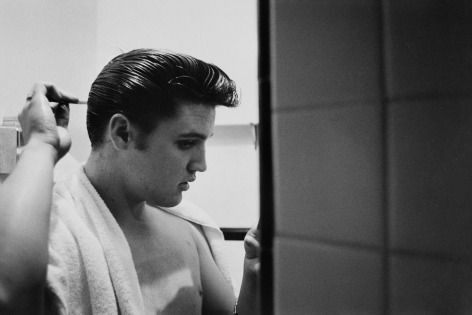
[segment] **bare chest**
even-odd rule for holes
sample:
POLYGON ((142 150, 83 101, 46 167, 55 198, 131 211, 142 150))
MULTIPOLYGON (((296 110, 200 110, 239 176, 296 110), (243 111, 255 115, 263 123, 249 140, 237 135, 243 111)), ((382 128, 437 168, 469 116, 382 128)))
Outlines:
POLYGON ((157 314, 201 314, 202 304, 202 289, 200 271, 200 264, 198 251, 194 236, 194 228, 190 223, 166 213, 160 211, 153 214, 146 224, 128 227, 124 231, 130 246, 145 306, 148 313, 157 314))

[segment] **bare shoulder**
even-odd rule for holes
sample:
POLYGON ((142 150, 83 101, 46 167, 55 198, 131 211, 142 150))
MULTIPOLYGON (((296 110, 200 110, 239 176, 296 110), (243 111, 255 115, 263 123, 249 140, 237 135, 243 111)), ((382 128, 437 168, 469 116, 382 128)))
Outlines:
POLYGON ((199 281, 202 292, 202 304, 201 309, 203 314, 225 314, 231 311, 235 300, 234 292, 231 286, 225 279, 222 274, 213 257, 212 253, 201 226, 197 224, 188 221, 163 211, 159 215, 163 223, 165 222, 168 226, 176 226, 180 227, 172 232, 177 232, 174 236, 180 240, 173 240, 174 243, 185 242, 194 246, 192 251, 198 261, 199 271, 199 281))
POLYGON ((214 259, 212 253, 201 226, 196 224, 190 223, 192 232, 196 243, 199 257, 201 274, 201 280, 203 292, 203 304, 202 306, 203 314, 227 314, 231 313, 235 300, 234 292, 231 286, 224 277, 214 259))

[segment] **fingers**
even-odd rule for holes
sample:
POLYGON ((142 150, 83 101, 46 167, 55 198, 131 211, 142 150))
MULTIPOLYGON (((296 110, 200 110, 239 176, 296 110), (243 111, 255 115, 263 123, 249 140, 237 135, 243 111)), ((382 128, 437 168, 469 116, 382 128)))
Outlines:
POLYGON ((245 277, 247 276, 254 277, 255 280, 259 276, 260 268, 260 256, 261 248, 259 240, 260 238, 260 232, 256 224, 247 233, 244 239, 245 256, 244 263, 244 273, 245 277))
POLYGON ((260 231, 259 224, 254 224, 250 229, 247 234, 252 236, 253 237, 258 241, 260 241, 260 231))
POLYGON ((40 82, 35 84, 33 91, 33 98, 36 93, 38 93, 46 96, 48 100, 60 103, 75 103, 80 102, 78 98, 65 91, 59 89, 52 84, 47 82, 40 82))
POLYGON ((244 239, 244 246, 246 254, 246 258, 250 259, 259 257, 260 247, 260 232, 257 227, 257 225, 255 225, 249 230, 244 239))
POLYGON ((260 243, 253 237, 249 235, 246 235, 245 240, 244 238, 245 247, 250 250, 253 251, 258 251, 260 247, 260 243))
POLYGON ((62 127, 67 128, 69 120, 69 115, 70 111, 69 108, 68 103, 75 103, 80 102, 78 98, 58 88, 52 84, 47 82, 39 82, 34 85, 32 90, 27 96, 26 100, 27 102, 27 106, 35 103, 40 104, 46 105, 48 103, 54 114, 56 120, 56 124, 62 127), (56 103, 52 103, 50 102, 58 102, 56 103))
POLYGON ((50 83, 39 82, 35 84, 33 88, 26 98, 26 103, 18 117, 22 128, 25 144, 33 137, 53 146, 59 152, 59 157, 62 152, 66 152, 70 146, 70 138, 67 131, 69 119, 69 108, 68 103, 79 102, 77 98, 59 89, 50 83))
POLYGON ((66 128, 68 127, 70 110, 69 105, 70 104, 64 103, 58 103, 58 104, 52 107, 52 112, 53 110, 56 119, 56 123, 58 127, 59 126, 66 128))

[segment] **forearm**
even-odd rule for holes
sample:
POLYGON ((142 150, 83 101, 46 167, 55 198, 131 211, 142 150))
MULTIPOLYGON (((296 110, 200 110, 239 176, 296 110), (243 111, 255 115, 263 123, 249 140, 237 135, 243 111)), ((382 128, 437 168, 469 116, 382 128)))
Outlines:
POLYGON ((259 288, 259 280, 256 274, 251 271, 244 271, 239 297, 238 299, 237 310, 239 315, 251 315, 260 314, 259 288))
POLYGON ((50 213, 52 198, 53 170, 57 154, 55 149, 50 145, 32 139, 24 149, 14 170, 0 187, 0 282, 2 293, 7 296, 10 294, 21 293, 22 289, 28 292, 31 288, 41 286, 45 281, 48 258, 48 236, 50 213))

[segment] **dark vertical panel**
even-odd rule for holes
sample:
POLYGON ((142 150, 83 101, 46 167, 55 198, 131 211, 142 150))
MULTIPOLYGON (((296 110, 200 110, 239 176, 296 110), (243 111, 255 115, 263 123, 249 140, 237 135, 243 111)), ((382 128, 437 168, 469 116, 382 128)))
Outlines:
POLYGON ((273 180, 272 148, 271 133, 271 122, 272 118, 271 105, 270 62, 271 58, 270 47, 270 4, 269 0, 259 0, 258 5, 258 31, 259 53, 259 126, 260 162, 260 215, 261 243, 262 248, 261 253, 261 290, 260 294, 262 314, 273 314, 273 256, 272 251, 273 245, 274 223, 273 180))

